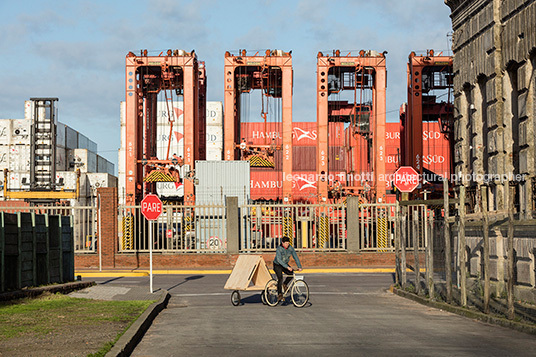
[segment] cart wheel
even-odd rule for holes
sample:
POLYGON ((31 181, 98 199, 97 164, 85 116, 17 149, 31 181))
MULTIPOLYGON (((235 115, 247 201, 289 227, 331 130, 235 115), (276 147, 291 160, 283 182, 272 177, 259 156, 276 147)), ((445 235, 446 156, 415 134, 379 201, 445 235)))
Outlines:
POLYGON ((240 303, 241 299, 240 294, 238 290, 236 290, 232 292, 231 297, 231 302, 233 306, 238 306, 240 303))
POLYGON ((261 300, 263 304, 263 305, 267 305, 265 294, 265 290, 263 290, 260 295, 261 295, 261 300))
POLYGON ((264 293, 265 295, 265 300, 268 305, 273 307, 277 305, 279 301, 278 298, 277 285, 277 281, 273 279, 266 284, 266 285, 264 293))

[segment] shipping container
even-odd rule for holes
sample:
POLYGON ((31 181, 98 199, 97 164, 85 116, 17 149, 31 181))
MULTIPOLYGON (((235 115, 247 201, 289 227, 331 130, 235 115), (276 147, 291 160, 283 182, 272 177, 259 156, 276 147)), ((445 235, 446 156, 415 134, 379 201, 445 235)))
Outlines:
POLYGON ((161 197, 170 198, 168 199, 175 198, 182 198, 184 195, 184 186, 182 182, 157 182, 156 184, 157 194, 161 197))
POLYGON ((11 171, 30 171, 31 149, 30 145, 9 145, 8 169, 11 171))
POLYGON ((66 125, 62 123, 58 122, 56 125, 56 147, 65 148, 66 146, 65 137, 66 139, 66 125))
POLYGON ((223 144, 223 130, 222 126, 214 125, 210 125, 212 126, 207 126, 206 131, 206 139, 207 147, 214 144, 215 145, 220 145, 221 148, 223 144))
POLYGON ((28 145, 30 144, 31 128, 31 121, 24 119, 13 119, 11 125, 11 137, 10 144, 28 145))
MULTIPOLYGON (((8 190, 13 191, 24 191, 30 189, 30 173, 26 171, 9 171, 8 174, 8 179, 7 186, 8 190)), ((2 182, 4 178, 4 175, 2 175, 2 182)), ((2 194, 3 196, 3 189, 2 194)))
POLYGON ((346 157, 345 148, 342 146, 330 146, 328 149, 329 152, 328 165, 329 172, 335 172, 346 171, 346 157))
POLYGON ((97 155, 94 153, 86 149, 73 149, 67 151, 68 164, 69 168, 74 170, 77 168, 79 168, 81 172, 87 173, 88 172, 97 172, 97 155))
POLYGON ((91 196, 97 196, 97 189, 103 187, 117 187, 118 183, 118 179, 114 176, 107 173, 87 173, 87 183, 89 187, 89 192, 91 196))
POLYGON ((206 103, 206 122, 207 126, 220 126, 220 128, 223 124, 223 106, 222 102, 216 101, 211 101, 206 103))
POLYGON ((109 172, 109 161, 101 156, 97 154, 96 159, 97 157, 97 168, 96 172, 99 173, 105 173, 113 175, 113 172, 109 172))
POLYGON ((70 127, 66 125, 65 138, 65 145, 66 149, 74 149, 78 148, 78 132, 70 127))
POLYGON ((121 173, 125 174, 125 169, 126 153, 124 149, 122 148, 118 150, 118 174, 121 173))
POLYGON ((55 155, 56 157, 56 171, 66 171, 67 169, 67 155, 66 151, 68 151, 63 147, 58 147, 57 146, 55 155))
POLYGON ((222 159, 222 152, 223 152, 222 148, 209 146, 208 148, 207 146, 206 159, 208 161, 221 161, 222 159))
POLYGON ((270 171, 262 171, 252 168, 251 167, 250 178, 250 195, 252 200, 261 201, 278 200, 282 198, 282 190, 283 176, 281 171, 272 170, 270 171))
POLYGON ((115 175, 115 166, 112 162, 108 161, 107 164, 107 168, 106 173, 107 173, 111 175, 115 175))
POLYGON ((80 133, 78 133, 78 147, 76 148, 89 150, 89 139, 84 135, 80 133))
MULTIPOLYGON (((56 184, 58 185, 57 189, 61 190, 76 191, 77 173, 73 171, 56 171, 56 184)), ((87 177, 86 173, 80 173, 80 197, 87 197, 88 195, 87 177)))
POLYGON ((196 188, 196 204, 220 204, 224 205, 227 196, 233 196, 238 197, 238 204, 243 205, 249 203, 250 193, 250 167, 248 162, 242 161, 195 161, 197 183, 196 188))
POLYGON ((11 134, 11 119, 0 119, 0 145, 8 145, 10 144, 11 134))
POLYGON ((8 170, 9 168, 9 163, 10 151, 10 147, 7 145, 0 145, 0 171, 2 171, 7 168, 8 170))
POLYGON ((293 166, 292 168, 293 172, 310 171, 316 171, 317 155, 317 146, 293 146, 292 154, 292 158, 293 166))

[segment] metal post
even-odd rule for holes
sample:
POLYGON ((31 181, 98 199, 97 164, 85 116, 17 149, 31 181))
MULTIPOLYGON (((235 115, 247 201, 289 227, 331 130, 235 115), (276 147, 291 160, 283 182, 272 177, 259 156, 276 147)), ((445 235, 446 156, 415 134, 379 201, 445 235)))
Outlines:
POLYGON ((413 209, 413 220, 412 229, 414 252, 414 257, 415 279, 415 291, 418 296, 420 293, 420 271, 419 252, 419 248, 418 225, 418 213, 420 209, 420 206, 418 206, 413 209))
POLYGON ((395 279, 395 284, 401 287, 401 256, 400 249, 401 245, 400 242, 400 238, 401 234, 400 233, 401 229, 400 225, 401 221, 400 214, 400 207, 398 199, 396 202, 395 217, 395 235, 394 239, 395 247, 395 272, 396 270, 395 279))
POLYGON ((99 271, 102 271, 102 233, 101 226, 102 228, 101 222, 102 218, 101 213, 101 197, 99 193, 98 196, 98 231, 99 229, 98 238, 99 258, 99 271))
POLYGON ((515 318, 514 299, 514 269, 515 265, 514 248, 514 243, 513 245, 514 237, 514 198, 509 184, 507 184, 508 220, 508 241, 507 252, 508 266, 507 297, 507 303, 508 307, 507 314, 508 319, 512 320, 515 318))
POLYGON ((443 194, 444 198, 444 229, 445 251, 445 261, 446 283, 446 298, 448 304, 452 301, 452 270, 451 266, 452 262, 452 257, 450 237, 449 216, 449 203, 448 186, 448 182, 446 178, 443 181, 443 186, 444 190, 443 194))
POLYGON ((461 304, 464 308, 467 304, 466 277, 466 263, 467 259, 466 254, 466 247, 465 224, 465 185, 460 186, 459 197, 459 226, 458 230, 459 249, 458 247, 459 255, 460 287, 461 291, 461 304))
MULTIPOLYGON (((488 206, 487 186, 482 186, 481 189, 482 206, 483 218, 483 246, 484 282, 484 311, 487 315, 490 311, 489 305, 490 301, 490 288, 489 265, 489 229, 488 206)), ((481 263, 482 265, 482 258, 481 263)))
POLYGON ((401 238, 401 270, 402 280, 401 285, 404 290, 407 282, 406 273, 406 242, 407 232, 406 228, 407 224, 407 210, 408 210, 407 206, 402 206, 402 218, 401 233, 402 231, 401 238))
POLYGON ((152 295, 153 291, 153 248, 152 250, 153 244, 153 222, 151 219, 149 222, 149 245, 150 275, 150 292, 152 295))

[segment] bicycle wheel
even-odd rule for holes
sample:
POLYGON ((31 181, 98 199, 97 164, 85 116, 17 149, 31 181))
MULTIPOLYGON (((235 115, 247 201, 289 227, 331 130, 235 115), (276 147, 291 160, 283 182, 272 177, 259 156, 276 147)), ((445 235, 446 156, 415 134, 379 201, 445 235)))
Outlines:
POLYGON ((272 307, 277 305, 279 301, 278 302, 277 281, 273 279, 272 279, 266 285, 264 292, 265 296, 264 300, 265 300, 267 305, 272 306, 272 307))
POLYGON ((241 299, 240 294, 238 290, 234 290, 231 295, 231 302, 233 306, 238 306, 240 303, 241 299))
POLYGON ((304 306, 308 301, 309 297, 309 290, 308 286, 306 282, 302 280, 296 280, 292 288, 291 293, 291 298, 294 305, 295 306, 300 308, 304 306))

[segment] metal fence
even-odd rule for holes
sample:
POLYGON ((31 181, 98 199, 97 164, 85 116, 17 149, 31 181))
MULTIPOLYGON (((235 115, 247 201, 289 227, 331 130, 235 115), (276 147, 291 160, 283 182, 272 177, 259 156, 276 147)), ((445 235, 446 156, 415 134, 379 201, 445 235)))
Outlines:
POLYGON ((282 204, 254 204, 240 206, 241 228, 240 252, 274 251, 280 243, 282 237, 287 236, 291 239, 291 243, 297 250, 306 251, 346 251, 346 208, 344 204, 323 205, 301 204, 286 205, 282 204))
POLYGON ((388 251, 394 249, 394 238, 397 219, 396 218, 396 204, 361 204, 359 207, 359 218, 360 249, 367 251, 388 251))
POLYGON ((2 207, 2 211, 7 213, 26 212, 37 214, 51 215, 70 216, 73 229, 73 241, 75 253, 96 253, 98 246, 99 225, 98 222, 98 208, 93 206, 77 206, 73 207, 69 206, 23 206, 19 207, 2 207))
POLYGON ((141 206, 120 206, 118 215, 119 245, 119 252, 144 252, 149 251, 149 244, 152 244, 154 252, 225 252, 227 247, 226 232, 226 207, 222 205, 202 205, 190 206, 164 205, 162 214, 152 225, 145 219, 141 212, 141 206), (151 228, 153 233, 153 242, 149 242, 149 232, 151 228))

